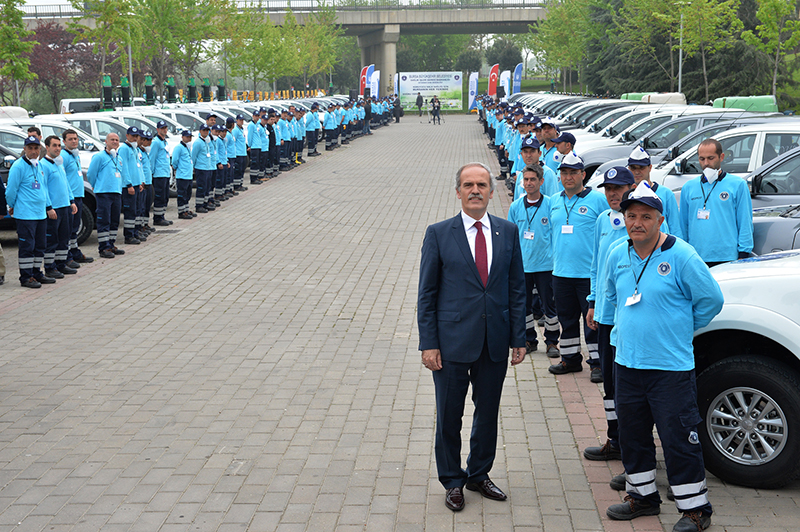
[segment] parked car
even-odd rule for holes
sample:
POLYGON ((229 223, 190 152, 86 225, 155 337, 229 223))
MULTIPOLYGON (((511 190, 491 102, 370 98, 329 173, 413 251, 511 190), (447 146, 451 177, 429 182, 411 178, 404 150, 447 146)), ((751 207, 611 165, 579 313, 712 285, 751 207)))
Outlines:
POLYGON ((699 430, 706 468, 717 477, 727 482, 755 488, 778 488, 800 476, 800 323, 800 251, 788 251, 745 259, 713 267, 711 271, 726 297, 722 310, 709 325, 695 333, 694 343, 697 377, 698 403, 702 420, 699 430))
MULTIPOLYGON (((759 255, 788 250, 800 249, 800 204, 759 208, 754 210, 753 214, 754 236, 754 253, 759 255)), ((800 201, 800 196, 796 199, 800 201)))

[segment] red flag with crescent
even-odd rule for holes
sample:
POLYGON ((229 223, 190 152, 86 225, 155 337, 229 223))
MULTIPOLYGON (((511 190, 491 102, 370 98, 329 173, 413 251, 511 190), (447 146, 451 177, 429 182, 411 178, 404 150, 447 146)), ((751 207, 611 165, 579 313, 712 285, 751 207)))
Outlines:
POLYGON ((359 95, 364 95, 364 90, 368 82, 367 77, 367 71, 370 66, 366 66, 361 69, 359 84, 359 95))
POLYGON ((488 87, 488 96, 495 96, 496 92, 499 75, 499 64, 495 64, 490 71, 488 87))

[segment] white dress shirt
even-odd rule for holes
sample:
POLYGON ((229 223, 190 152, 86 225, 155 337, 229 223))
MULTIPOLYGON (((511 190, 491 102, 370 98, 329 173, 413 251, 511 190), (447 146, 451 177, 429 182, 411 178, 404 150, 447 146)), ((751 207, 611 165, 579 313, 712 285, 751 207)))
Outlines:
POLYGON ((473 260, 475 260, 475 245, 477 230, 474 226, 475 222, 480 221, 482 225, 482 230, 485 238, 487 255, 487 272, 491 273, 492 257, 492 235, 490 221, 488 213, 484 213, 483 217, 479 220, 474 219, 468 215, 462 210, 461 213, 462 220, 470 248, 473 260))

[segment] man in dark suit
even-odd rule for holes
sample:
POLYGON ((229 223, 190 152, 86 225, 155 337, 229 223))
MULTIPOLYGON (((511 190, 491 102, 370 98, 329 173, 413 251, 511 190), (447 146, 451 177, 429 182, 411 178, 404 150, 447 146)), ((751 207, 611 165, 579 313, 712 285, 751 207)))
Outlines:
POLYGON ((515 224, 485 212, 495 189, 489 168, 480 163, 470 163, 459 169, 456 178, 456 193, 462 204, 462 212, 453 218, 428 227, 422 247, 418 303, 418 324, 423 365, 433 371, 437 411, 435 453, 439 479, 446 490, 446 507, 457 512, 464 507, 463 487, 494 500, 505 500, 507 496, 488 479, 496 453, 499 404, 507 366, 509 347, 513 348, 512 365, 521 363, 525 356, 525 282, 519 241, 515 224), (462 469, 460 456, 462 418, 469 384, 473 387, 474 410, 467 470, 462 469))

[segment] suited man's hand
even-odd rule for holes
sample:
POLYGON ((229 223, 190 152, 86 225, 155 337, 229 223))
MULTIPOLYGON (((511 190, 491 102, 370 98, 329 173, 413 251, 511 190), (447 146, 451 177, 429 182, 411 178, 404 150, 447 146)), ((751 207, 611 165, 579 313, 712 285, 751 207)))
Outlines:
POLYGON ((422 350, 422 362, 425 367, 433 371, 437 371, 442 369, 441 354, 439 349, 432 349, 428 350, 422 350))
POLYGON ((526 347, 521 347, 517 348, 512 348, 512 352, 511 365, 514 366, 522 362, 526 355, 526 347))

